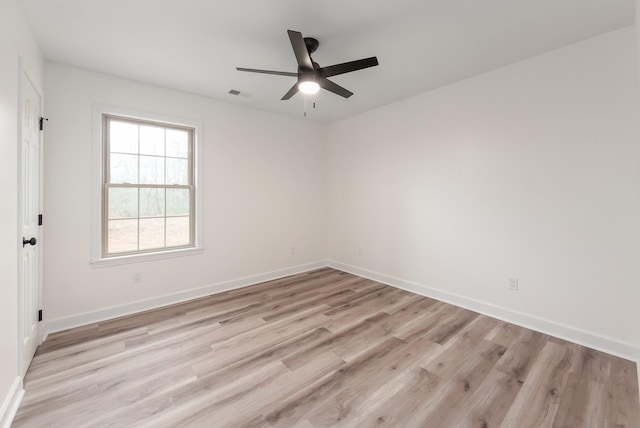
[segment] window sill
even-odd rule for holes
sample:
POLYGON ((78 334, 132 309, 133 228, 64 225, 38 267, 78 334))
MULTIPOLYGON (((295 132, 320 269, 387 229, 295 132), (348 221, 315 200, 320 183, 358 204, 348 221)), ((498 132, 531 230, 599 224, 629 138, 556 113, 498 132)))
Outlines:
POLYGON ((94 260, 90 262, 91 268, 98 268, 114 266, 158 260, 172 258, 202 254, 205 250, 202 248, 189 248, 187 249, 165 251, 154 253, 140 254, 106 258, 94 260))

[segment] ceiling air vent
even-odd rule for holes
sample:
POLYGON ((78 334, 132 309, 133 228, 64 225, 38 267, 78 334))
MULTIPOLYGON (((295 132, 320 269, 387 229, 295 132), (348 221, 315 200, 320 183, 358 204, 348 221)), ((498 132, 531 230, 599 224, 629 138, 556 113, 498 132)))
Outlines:
POLYGON ((243 92, 237 89, 230 89, 228 92, 228 94, 241 97, 248 98, 252 96, 249 93, 243 92))

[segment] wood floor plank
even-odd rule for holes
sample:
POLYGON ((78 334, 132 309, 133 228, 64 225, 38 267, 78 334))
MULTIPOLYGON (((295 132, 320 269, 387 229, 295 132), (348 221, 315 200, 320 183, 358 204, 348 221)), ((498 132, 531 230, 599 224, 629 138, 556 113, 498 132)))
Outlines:
MULTIPOLYGON (((421 338, 409 344, 403 343, 398 344, 389 357, 384 357, 375 362, 375 367, 368 373, 364 371, 360 374, 350 374, 340 388, 332 393, 330 398, 311 412, 307 412, 305 416, 314 426, 330 426, 342 423, 349 424, 349 422, 356 419, 358 414, 364 410, 362 405, 368 391, 374 391, 382 387, 403 372, 411 369, 424 353, 436 348, 438 344, 427 339, 421 338), (385 366, 385 360, 389 361, 385 366)), ((379 346, 388 346, 385 342, 379 346)))
POLYGON ((211 354, 202 358, 193 365, 195 371, 199 373, 215 371, 238 360, 260 352, 265 349, 320 327, 327 318, 322 312, 327 308, 321 306, 308 309, 291 317, 279 320, 268 331, 261 327, 232 337, 222 342, 211 344, 211 354))
POLYGON ((373 426, 412 427, 640 427, 640 408, 636 363, 607 354, 331 268, 324 268, 145 312, 53 334, 38 349, 25 379, 25 394, 12 427, 259 427, 362 427, 373 426))
POLYGON ((270 383, 265 383, 254 386, 244 394, 238 396, 225 398, 224 402, 212 403, 198 412, 191 412, 184 414, 182 418, 176 421, 177 426, 205 426, 215 419, 217 427, 238 427, 257 422, 254 417, 252 421, 247 419, 255 413, 261 414, 262 424, 269 424, 261 413, 269 411, 270 405, 265 406, 261 403, 271 403, 275 401, 283 401, 288 397, 294 394, 308 383, 321 378, 339 369, 345 362, 331 352, 319 356, 312 364, 308 364, 295 371, 288 370, 284 372, 270 383))
POLYGON ((524 383, 501 425, 505 427, 533 426, 538 427, 552 427, 559 406, 560 400, 564 393, 571 365, 572 351, 564 346, 547 341, 535 362, 527 381, 524 383))
MULTIPOLYGON (((119 354, 98 358, 88 363, 71 367, 64 370, 55 370, 56 366, 52 364, 45 373, 38 373, 30 377, 29 384, 36 392, 48 391, 52 388, 59 388, 75 382, 92 382, 94 377, 109 376, 125 376, 129 373, 136 361, 141 361, 148 365, 157 364, 161 365, 186 353, 193 357, 208 353, 211 349, 207 342, 216 338, 219 329, 208 326, 194 329, 188 333, 167 338, 163 341, 148 346, 128 349, 119 354)), ((64 362, 64 356, 60 359, 64 362)), ((29 398, 25 396, 25 400, 29 398)))
POLYGON ((445 319, 434 328, 429 331, 424 336, 437 343, 443 344, 453 337, 468 324, 476 318, 479 314, 473 312, 465 309, 460 309, 445 319))
POLYGON ((388 336, 384 329, 380 328, 379 321, 389 317, 387 313, 380 313, 366 319, 359 321, 355 324, 349 325, 344 329, 336 332, 330 337, 318 344, 313 348, 300 350, 284 358, 283 363, 292 369, 304 364, 313 359, 314 355, 321 352, 338 350, 349 354, 344 357, 350 356, 359 355, 359 350, 366 350, 371 346, 388 336), (355 348, 356 352, 350 351, 355 348))
POLYGON ((488 333, 485 339, 493 342, 498 343, 506 347, 510 346, 513 342, 522 332, 522 328, 506 322, 502 321, 497 324, 495 328, 488 333))
POLYGON ((409 417, 406 422, 408 426, 452 426, 451 418, 457 418, 461 414, 468 410, 469 403, 474 392, 478 390, 492 368, 504 353, 506 348, 498 344, 483 341, 473 355, 469 355, 460 365, 453 376, 443 380, 429 401, 418 411, 409 417))
POLYGON ((606 408, 609 404, 606 394, 606 387, 603 383, 591 380, 587 377, 583 377, 574 373, 570 373, 567 382, 565 392, 561 398, 556 416, 554 420, 553 427, 560 428, 569 428, 576 425, 588 427, 600 427, 607 426, 606 416, 607 410, 606 408))
POLYGON ((146 426, 150 427, 165 426, 180 426, 175 423, 183 418, 185 414, 194 414, 214 403, 222 403, 230 397, 237 397, 242 395, 261 384, 268 383, 286 371, 286 367, 281 362, 277 361, 262 366, 259 370, 244 374, 231 382, 218 385, 214 375, 200 378, 191 383, 175 389, 167 394, 155 394, 136 403, 134 411, 116 411, 105 415, 101 420, 97 418, 93 426, 100 427, 146 426))
POLYGON ((500 362, 496 365, 496 369, 510 375, 522 383, 525 381, 538 355, 542 350, 548 339, 543 334, 528 330, 523 330, 511 343, 500 362))
MULTIPOLYGON (((334 394, 343 390, 347 385, 364 380, 381 372, 390 370, 387 364, 391 364, 391 371, 395 361, 404 353, 402 340, 392 337, 362 355, 355 360, 348 363, 330 376, 317 383, 312 385, 285 401, 274 410, 267 415, 267 421, 275 426, 287 427, 303 417, 307 417, 310 412, 316 409, 326 402, 332 399, 334 394)), ((310 419, 311 424, 315 422, 310 419)))
POLYGON ((608 383, 608 393, 611 399, 610 405, 611 407, 607 420, 617 427, 631 427, 635 426, 640 427, 640 407, 638 404, 638 382, 633 379, 638 379, 637 366, 631 362, 617 358, 612 361, 611 376, 608 383))
POLYGON ((443 321, 457 312, 461 311, 461 309, 454 306, 438 302, 423 313, 412 319, 404 325, 399 327, 395 335, 405 341, 409 341, 426 334, 442 325, 443 321))
POLYGON ((463 410, 456 412, 451 412, 447 421, 451 426, 470 427, 498 427, 504 418, 520 389, 523 384, 512 376, 498 370, 492 369, 490 373, 480 385, 469 399, 463 410))
POLYGON ((473 321, 468 324, 453 338, 440 347, 434 352, 425 355, 419 365, 444 379, 448 379, 454 376, 470 355, 476 354, 480 347, 485 345, 484 337, 496 325, 497 321, 491 318, 482 316, 478 316, 473 321))
POLYGON ((387 426, 392 427, 405 426, 407 415, 412 415, 421 410, 425 404, 433 395, 439 384, 441 379, 436 375, 421 367, 414 367, 405 371, 382 387, 367 396, 361 405, 362 411, 353 419, 353 426, 362 426, 366 427, 377 426, 387 426))

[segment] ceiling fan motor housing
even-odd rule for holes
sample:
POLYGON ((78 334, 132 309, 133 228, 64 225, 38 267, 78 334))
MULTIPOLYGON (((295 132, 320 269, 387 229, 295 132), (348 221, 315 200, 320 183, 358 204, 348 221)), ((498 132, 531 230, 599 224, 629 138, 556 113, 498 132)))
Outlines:
POLYGON ((310 37, 304 37, 304 40, 308 53, 311 54, 315 52, 319 46, 319 42, 317 39, 310 37))

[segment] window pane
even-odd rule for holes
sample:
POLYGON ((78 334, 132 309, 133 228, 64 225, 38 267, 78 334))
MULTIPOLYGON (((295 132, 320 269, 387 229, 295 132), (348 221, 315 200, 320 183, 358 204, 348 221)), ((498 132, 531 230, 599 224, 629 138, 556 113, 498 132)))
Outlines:
POLYGON ((138 220, 108 220, 108 253, 117 253, 135 251, 138 249, 137 243, 138 229, 138 220))
POLYGON ((150 121, 105 116, 105 123, 108 128, 104 135, 110 139, 104 143, 107 150, 104 160, 106 182, 105 187, 106 191, 103 230, 106 256, 128 253, 149 252, 193 245, 193 200, 195 189, 193 185, 193 129, 177 128, 150 121))
POLYGON ((156 248, 161 248, 165 246, 164 233, 164 217, 159 219, 140 219, 139 223, 140 231, 140 240, 139 249, 142 250, 156 248))
POLYGON ((151 188, 140 188, 140 217, 160 217, 165 215, 165 189, 151 188))
POLYGON ((167 225, 167 237, 166 235, 167 246, 178 246, 190 244, 190 239, 189 216, 185 217, 172 217, 166 219, 167 225))
POLYGON ((140 156, 140 184, 164 184, 164 164, 165 158, 161 157, 144 156, 140 156))
POLYGON ((166 156, 184 158, 188 158, 188 146, 189 136, 188 132, 183 130, 167 129, 166 132, 166 156))
POLYGON ((110 147, 110 152, 129 153, 138 154, 138 125, 131 123, 111 120, 109 129, 110 139, 109 145, 110 147))
POLYGON ((167 184, 176 184, 187 185, 189 184, 188 173, 188 159, 183 159, 167 158, 167 184))
POLYGON ((108 188, 108 195, 109 219, 137 218, 138 214, 138 189, 134 188, 108 188))
POLYGON ((110 183, 128 183, 133 184, 138 183, 138 155, 118 154, 111 154, 110 156, 110 183))
POLYGON ((164 156, 165 154, 165 129, 159 127, 140 125, 140 154, 164 156))
POLYGON ((167 202, 166 211, 166 216, 190 215, 190 204, 189 189, 166 189, 166 204, 167 202))

